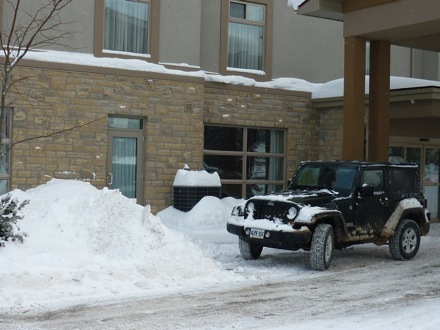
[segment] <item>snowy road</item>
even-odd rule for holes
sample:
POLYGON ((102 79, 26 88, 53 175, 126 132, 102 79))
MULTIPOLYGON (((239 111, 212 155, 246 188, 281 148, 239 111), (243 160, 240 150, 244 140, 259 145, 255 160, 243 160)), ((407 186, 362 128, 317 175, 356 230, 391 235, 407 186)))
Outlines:
POLYGON ((76 306, 49 306, 45 309, 26 310, 0 315, 2 327, 10 329, 252 329, 269 328, 288 329, 320 329, 324 328, 355 329, 440 329, 440 261, 439 251, 440 243, 440 224, 433 224, 429 237, 423 238, 420 252, 413 260, 406 262, 392 261, 386 246, 378 247, 371 245, 358 246, 342 251, 337 251, 330 270, 326 272, 315 272, 308 269, 308 252, 297 252, 263 251, 263 257, 256 261, 245 261, 238 257, 236 243, 205 243, 205 250, 224 267, 235 271, 240 279, 233 285, 222 284, 215 287, 175 289, 153 292, 151 296, 102 301, 78 301, 76 306))

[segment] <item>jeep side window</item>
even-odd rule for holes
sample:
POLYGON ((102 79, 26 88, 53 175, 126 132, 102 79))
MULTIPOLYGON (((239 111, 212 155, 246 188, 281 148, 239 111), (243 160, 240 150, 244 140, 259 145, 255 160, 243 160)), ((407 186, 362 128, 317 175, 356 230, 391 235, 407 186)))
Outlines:
POLYGON ((362 175, 361 186, 367 184, 365 185, 370 185, 374 187, 374 192, 383 192, 384 190, 384 174, 383 170, 373 169, 375 170, 365 170, 362 175))
POLYGON ((402 168, 392 168, 390 172, 391 172, 391 181, 390 192, 398 196, 414 194, 418 192, 417 178, 414 170, 402 168))

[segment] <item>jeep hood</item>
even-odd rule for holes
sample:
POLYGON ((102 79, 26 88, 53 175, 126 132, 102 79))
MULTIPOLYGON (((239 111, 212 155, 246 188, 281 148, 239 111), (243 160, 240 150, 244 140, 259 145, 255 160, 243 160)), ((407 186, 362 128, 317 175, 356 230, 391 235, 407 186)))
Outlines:
POLYGON ((327 189, 321 189, 319 190, 291 190, 275 194, 268 195, 262 196, 254 196, 249 200, 271 201, 288 202, 292 202, 300 205, 317 206, 321 206, 329 204, 337 197, 338 193, 327 189))

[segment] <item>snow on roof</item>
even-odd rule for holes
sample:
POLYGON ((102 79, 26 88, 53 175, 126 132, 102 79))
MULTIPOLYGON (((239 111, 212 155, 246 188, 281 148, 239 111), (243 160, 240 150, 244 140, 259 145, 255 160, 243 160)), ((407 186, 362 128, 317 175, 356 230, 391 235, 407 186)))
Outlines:
MULTIPOLYGON (((337 97, 342 97, 344 93, 344 79, 342 78, 340 79, 334 80, 320 85, 316 85, 312 92, 312 99, 330 98, 337 97)), ((431 87, 440 87, 440 81, 434 81, 421 79, 391 76, 390 81, 390 90, 395 90, 412 88, 431 87)), ((369 76, 365 76, 365 94, 369 94, 369 76)))
MULTIPOLYGON (((225 76, 200 70, 196 71, 187 71, 167 68, 162 64, 150 63, 141 59, 127 59, 104 57, 96 57, 92 54, 72 52, 47 50, 29 51, 24 59, 44 62, 59 63, 104 68, 108 68, 146 72, 202 78, 206 81, 228 84, 257 87, 282 89, 301 92, 312 92, 316 85, 301 79, 293 78, 280 78, 265 82, 258 82, 253 79, 240 76, 231 75, 225 76)), ((174 65, 183 69, 188 67, 188 65, 180 64, 174 65)))
MULTIPOLYGON (((229 75, 225 76, 218 74, 210 73, 202 70, 194 71, 186 71, 174 69, 170 69, 161 64, 150 63, 140 59, 102 58, 96 57, 92 54, 45 50, 29 51, 24 59, 46 62, 61 63, 94 67, 108 68, 147 72, 203 78, 205 81, 228 84, 266 88, 281 89, 299 92, 308 92, 312 94, 312 99, 339 97, 343 97, 343 78, 330 81, 322 84, 309 82, 302 79, 286 77, 273 79, 274 80, 263 82, 258 82, 253 79, 240 76, 229 75)), ((391 77, 390 86, 392 90, 410 88, 430 87, 431 86, 440 87, 440 82, 420 79, 397 77, 391 77)), ((369 77, 366 75, 365 93, 368 94, 369 90, 369 77)), ((182 64, 178 64, 177 67, 187 67, 182 64)), ((296 2, 289 0, 289 4, 296 2)), ((296 1, 299 3, 303 1, 296 1)))

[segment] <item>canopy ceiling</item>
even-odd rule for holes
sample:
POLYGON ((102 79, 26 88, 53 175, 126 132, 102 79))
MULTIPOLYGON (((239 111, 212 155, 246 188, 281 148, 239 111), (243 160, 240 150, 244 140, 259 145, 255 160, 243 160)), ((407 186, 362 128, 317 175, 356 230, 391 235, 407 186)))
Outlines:
POLYGON ((440 0, 356 0, 305 0, 298 9, 298 13, 303 15, 340 21, 344 21, 344 36, 360 36, 372 40, 385 40, 394 45, 425 50, 440 52, 440 0))

